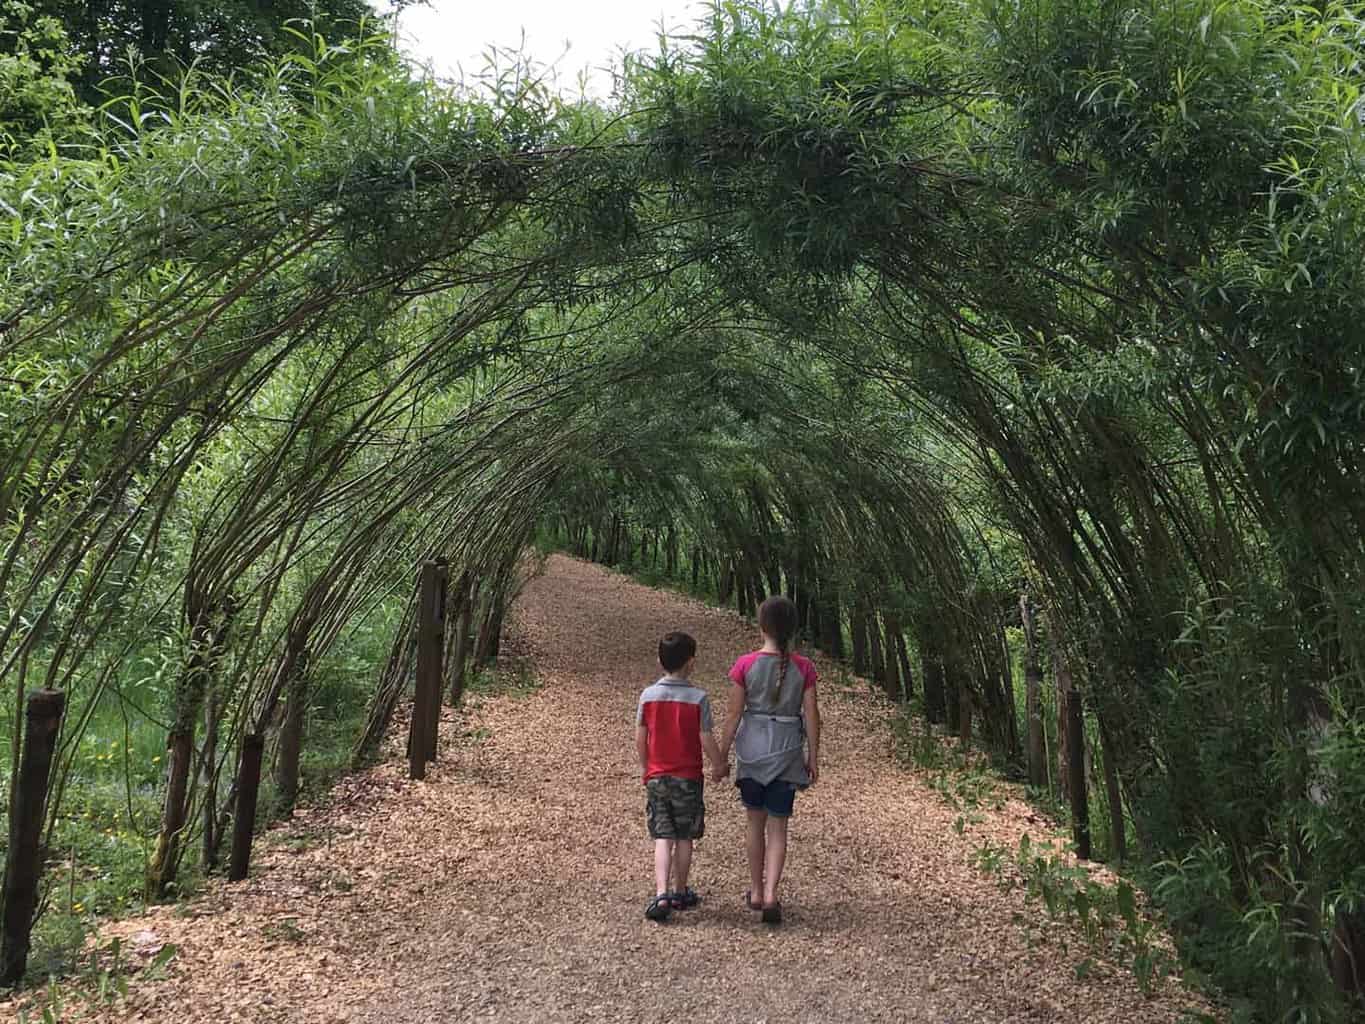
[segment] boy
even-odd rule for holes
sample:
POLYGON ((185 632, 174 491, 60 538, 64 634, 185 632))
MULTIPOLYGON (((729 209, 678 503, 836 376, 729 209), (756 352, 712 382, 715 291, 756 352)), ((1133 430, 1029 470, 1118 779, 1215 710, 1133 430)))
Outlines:
POLYGON ((646 788, 649 836, 655 841, 656 894, 644 914, 653 921, 666 921, 672 910, 694 906, 700 899, 687 885, 695 839, 701 838, 704 831, 703 776, 703 748, 715 772, 720 772, 719 750, 711 731, 713 726, 710 702, 705 692, 687 682, 696 656, 696 641, 687 633, 670 632, 659 643, 658 658, 665 675, 641 693, 637 717, 636 746, 646 788), (676 881, 676 889, 669 890, 670 876, 676 881))

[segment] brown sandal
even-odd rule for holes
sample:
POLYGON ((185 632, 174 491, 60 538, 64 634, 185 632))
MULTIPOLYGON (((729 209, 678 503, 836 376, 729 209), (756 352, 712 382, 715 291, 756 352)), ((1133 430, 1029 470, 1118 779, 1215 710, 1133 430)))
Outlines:
POLYGON ((763 910, 762 903, 753 901, 751 897, 752 895, 752 890, 746 890, 744 895, 745 903, 749 910, 757 912, 763 910))

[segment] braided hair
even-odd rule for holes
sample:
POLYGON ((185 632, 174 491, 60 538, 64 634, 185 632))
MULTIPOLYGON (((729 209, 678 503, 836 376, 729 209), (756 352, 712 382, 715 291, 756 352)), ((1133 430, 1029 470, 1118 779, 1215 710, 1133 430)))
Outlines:
POLYGON ((778 646, 780 653, 779 670, 770 697, 770 704, 775 707, 779 704, 791 657, 791 650, 798 626, 798 613, 795 604, 785 596, 775 595, 764 600, 758 611, 758 624, 761 631, 778 646))

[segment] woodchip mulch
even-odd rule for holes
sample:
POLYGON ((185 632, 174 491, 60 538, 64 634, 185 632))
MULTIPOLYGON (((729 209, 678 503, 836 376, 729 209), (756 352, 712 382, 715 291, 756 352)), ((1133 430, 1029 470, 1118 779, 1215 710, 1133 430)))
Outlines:
POLYGON ((329 1022, 578 1021, 815 1022, 1173 1022, 1203 1004, 1171 981, 1146 998, 1126 970, 1099 965, 1080 981, 1074 966, 1088 954, 1061 929, 1025 929, 1040 912, 970 865, 970 853, 983 838, 1014 845, 1024 831, 1043 839, 1048 829, 1015 797, 959 835, 952 826, 959 813, 892 757, 885 703, 864 686, 829 683, 822 689, 825 735, 820 784, 798 797, 783 895, 786 923, 770 931, 740 904, 745 882, 741 810, 730 782, 708 787, 706 838, 699 843, 692 880, 705 902, 661 926, 642 919, 653 875, 632 733, 638 691, 657 677, 656 642, 667 629, 685 629, 700 641, 697 680, 711 691, 719 718, 729 664, 756 643, 756 630, 736 616, 563 556, 554 556, 514 609, 513 646, 532 657, 543 686, 528 695, 473 699, 444 718, 439 762, 421 783, 407 781, 398 727, 386 763, 342 781, 325 802, 270 830, 247 883, 213 883, 198 900, 107 926, 100 943, 117 934, 144 959, 167 941, 179 948, 164 981, 135 980, 128 996, 107 1007, 67 1009, 67 1019, 205 1024, 211 1021, 329 1022))

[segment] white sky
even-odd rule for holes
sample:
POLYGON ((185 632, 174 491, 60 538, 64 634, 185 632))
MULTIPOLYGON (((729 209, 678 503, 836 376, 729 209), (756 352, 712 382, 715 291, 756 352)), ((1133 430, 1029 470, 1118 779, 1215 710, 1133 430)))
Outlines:
POLYGON ((703 10, 698 0, 430 0, 429 6, 414 6, 401 13, 398 26, 404 49, 420 63, 430 64, 438 76, 471 79, 484 69, 489 44, 520 49, 524 29, 526 52, 540 63, 555 64, 559 89, 566 94, 577 95, 579 73, 587 69, 589 92, 603 99, 610 91, 610 78, 600 69, 622 50, 654 49, 660 17, 671 29, 689 31, 703 10))

